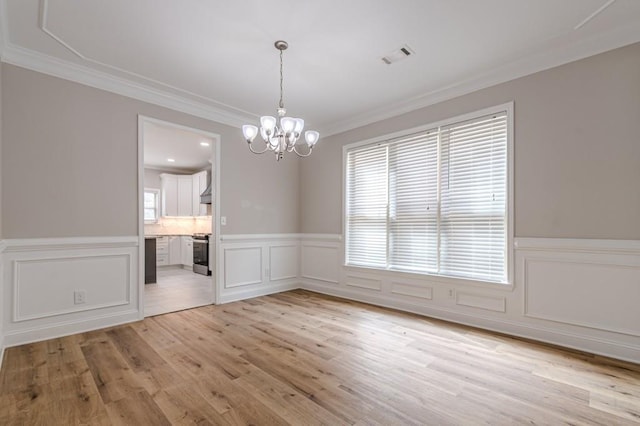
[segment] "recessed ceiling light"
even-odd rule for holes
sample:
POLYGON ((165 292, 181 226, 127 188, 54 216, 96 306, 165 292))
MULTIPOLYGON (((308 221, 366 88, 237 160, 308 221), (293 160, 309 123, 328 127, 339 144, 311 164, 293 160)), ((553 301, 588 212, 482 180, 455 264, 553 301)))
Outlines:
POLYGON ((175 159, 171 158, 170 158, 167 159, 168 162, 173 162, 171 163, 175 162, 175 159))
POLYGON ((204 147, 207 147, 211 145, 207 142, 203 142, 205 141, 201 142, 200 141, 200 145, 204 147))

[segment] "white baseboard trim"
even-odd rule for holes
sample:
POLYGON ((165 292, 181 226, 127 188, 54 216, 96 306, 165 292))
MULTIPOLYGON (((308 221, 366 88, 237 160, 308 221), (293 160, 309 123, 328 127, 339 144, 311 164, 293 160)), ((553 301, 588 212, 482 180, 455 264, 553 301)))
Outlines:
POLYGON ((0 334, 0 369, 1 369, 4 357, 5 348, 4 341, 4 336, 1 332, 0 334))
POLYGON ((553 329, 475 314, 470 314, 441 307, 429 306, 421 304, 414 304, 401 300, 390 298, 386 295, 374 294, 365 294, 334 286, 330 287, 304 279, 301 285, 303 289, 319 293, 398 310, 418 314, 428 317, 515 336, 579 350, 595 354, 637 363, 640 359, 640 345, 629 345, 609 340, 595 338, 591 336, 580 335, 553 329))
POLYGON ((219 304, 223 304, 243 300, 282 292, 286 291, 295 290, 300 288, 300 284, 296 280, 296 282, 273 285, 262 286, 256 286, 256 288, 249 288, 242 291, 232 293, 228 293, 221 296, 221 300, 219 300, 219 304))
POLYGON ((94 316, 88 319, 82 319, 65 322, 39 327, 16 331, 5 334, 4 339, 5 347, 9 347, 62 337, 74 334, 86 332, 128 323, 138 321, 138 309, 99 316, 94 316))

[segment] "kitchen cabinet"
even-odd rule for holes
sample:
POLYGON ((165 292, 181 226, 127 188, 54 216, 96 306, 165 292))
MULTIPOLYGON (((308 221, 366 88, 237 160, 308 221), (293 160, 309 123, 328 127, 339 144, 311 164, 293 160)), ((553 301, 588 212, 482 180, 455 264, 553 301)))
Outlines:
POLYGON ((168 236, 169 241, 168 246, 169 250, 168 263, 170 265, 177 265, 182 264, 182 245, 180 236, 168 236))
POLYGON ((169 237, 164 236, 156 238, 156 262, 157 266, 164 266, 169 265, 169 237))
POLYGON ((193 196, 192 200, 193 208, 193 216, 207 216, 207 204, 200 204, 200 194, 206 190, 207 186, 207 171, 202 171, 192 175, 193 189, 193 196))
POLYGON ((182 236, 181 239, 182 266, 183 265, 191 267, 193 266, 193 238, 190 236, 182 236))
POLYGON ((161 182, 162 203, 161 216, 178 216, 178 175, 160 174, 161 182))
POLYGON ((156 238, 145 238, 145 284, 156 283, 157 279, 156 269, 157 265, 156 238))
POLYGON ((178 175, 163 173, 160 175, 161 181, 162 203, 162 216, 179 216, 184 217, 203 216, 207 215, 207 205, 200 204, 200 195, 207 187, 207 172, 203 171, 192 175, 178 175))
POLYGON ((177 216, 194 216, 193 203, 193 179, 191 175, 184 176, 178 176, 178 206, 177 208, 178 212, 177 216))
POLYGON ((191 236, 160 236, 155 238, 156 246, 155 250, 156 256, 156 266, 182 265, 192 267, 193 265, 193 240, 191 236))

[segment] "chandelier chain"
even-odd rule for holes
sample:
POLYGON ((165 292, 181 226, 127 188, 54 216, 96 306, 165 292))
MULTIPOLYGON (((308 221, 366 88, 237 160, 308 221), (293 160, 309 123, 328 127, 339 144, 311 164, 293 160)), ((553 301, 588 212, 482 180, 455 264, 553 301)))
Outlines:
POLYGON ((283 50, 280 50, 280 99, 279 106, 280 108, 284 108, 283 97, 283 50))

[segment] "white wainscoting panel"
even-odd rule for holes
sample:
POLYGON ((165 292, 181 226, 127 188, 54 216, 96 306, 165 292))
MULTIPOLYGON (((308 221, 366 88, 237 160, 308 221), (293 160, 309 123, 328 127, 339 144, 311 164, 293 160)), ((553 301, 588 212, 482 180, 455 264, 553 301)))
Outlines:
POLYGON ((521 258, 521 270, 524 289, 524 314, 529 317, 635 336, 640 336, 640 264, 637 256, 617 253, 611 254, 596 254, 583 251, 579 252, 553 249, 556 251, 523 251, 521 258))
POLYGON ((221 270, 218 276, 217 297, 218 303, 225 303, 279 292, 299 288, 299 234, 234 234, 221 236, 221 270))
POLYGON ((4 277, 3 268, 3 253, 6 247, 6 242, 0 239, 0 368, 2 365, 2 360, 3 362, 5 344, 4 339, 4 317, 3 313, 4 307, 4 303, 3 299, 4 295, 4 285, 3 281, 4 277))
POLYGON ((369 290, 382 291, 382 280, 378 278, 370 278, 365 276, 359 275, 350 274, 346 276, 346 285, 352 287, 360 288, 369 290))
POLYGON ((400 282, 392 281, 391 284, 391 293, 398 295, 421 299, 429 300, 433 300, 433 288, 428 286, 422 285, 413 285, 400 282))
POLYGON ((273 245, 269 247, 269 260, 270 258, 269 276, 270 282, 288 279, 294 279, 298 277, 299 261, 299 255, 298 257, 299 247, 297 243, 296 244, 282 245, 273 245))
POLYGON ((339 255, 339 240, 329 241, 303 237, 301 253, 301 274, 303 278, 326 282, 335 284, 339 284, 339 268, 340 264, 339 255))
POLYGON ((246 246, 244 247, 226 247, 223 249, 224 263, 224 288, 230 288, 258 284, 263 282, 262 273, 263 265, 262 246, 246 246))
POLYGON ((301 286, 313 291, 408 311, 446 320, 556 344, 640 363, 640 241, 631 241, 522 238, 516 240, 515 261, 515 283, 507 285, 366 268, 343 266, 342 243, 339 236, 312 237, 302 234, 301 286))
POLYGON ((494 297, 462 292, 456 292, 456 304, 458 305, 483 309, 498 312, 506 312, 506 299, 503 297, 494 297))
POLYGON ((98 255, 71 257, 67 256, 14 261, 13 285, 14 289, 14 304, 13 321, 17 322, 107 307, 126 305, 130 304, 131 282, 131 258, 128 254, 98 255), (87 295, 85 304, 74 304, 74 292, 77 290, 83 291, 87 295))
POLYGON ((6 240, 6 248, 2 256, 2 315, 5 343, 10 346, 138 320, 139 314, 138 287, 138 236, 130 237, 96 237, 6 240), (85 295, 85 303, 75 304, 74 291, 82 291, 85 295))

